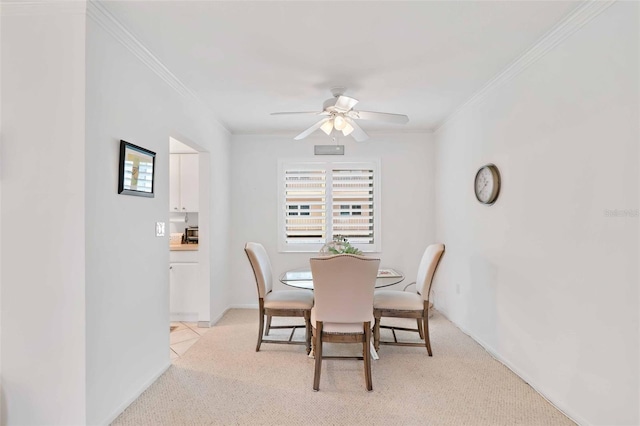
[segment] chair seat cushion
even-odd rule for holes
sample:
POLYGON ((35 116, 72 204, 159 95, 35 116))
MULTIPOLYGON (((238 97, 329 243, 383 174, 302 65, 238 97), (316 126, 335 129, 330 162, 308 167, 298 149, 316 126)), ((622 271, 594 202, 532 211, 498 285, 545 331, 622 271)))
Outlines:
MULTIPOLYGON (((323 322, 323 332, 330 334, 363 334, 363 327, 362 323, 341 323, 323 322)), ((311 324, 315 329, 316 325, 315 308, 311 310, 311 324)), ((370 320, 372 327, 374 323, 373 313, 370 320)))
POLYGON ((404 291, 390 290, 376 290, 374 294, 374 309, 396 310, 400 310, 423 311, 424 307, 424 302, 422 296, 416 293, 404 291))
POLYGON ((312 290, 281 290, 279 291, 272 291, 267 294, 264 299, 264 307, 271 309, 312 309, 314 299, 312 290))

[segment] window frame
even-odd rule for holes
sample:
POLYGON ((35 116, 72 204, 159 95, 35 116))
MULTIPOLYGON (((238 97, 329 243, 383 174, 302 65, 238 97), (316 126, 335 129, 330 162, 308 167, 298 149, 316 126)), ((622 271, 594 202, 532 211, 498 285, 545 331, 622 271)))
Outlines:
MULTIPOLYGON (((356 247, 366 253, 372 253, 381 252, 382 248, 381 234, 381 207, 382 201, 381 192, 381 163, 380 158, 374 159, 353 159, 346 161, 340 161, 300 159, 279 159, 277 183, 278 187, 277 235, 279 252, 310 253, 317 253, 329 239, 333 228, 333 218, 332 214, 333 204, 332 171, 336 169, 362 169, 373 170, 373 243, 369 244, 351 243, 356 247), (285 193, 285 171, 292 170, 325 170, 325 243, 287 243, 286 230, 286 221, 287 217, 285 193)), ((351 215, 352 205, 348 211, 351 215)))

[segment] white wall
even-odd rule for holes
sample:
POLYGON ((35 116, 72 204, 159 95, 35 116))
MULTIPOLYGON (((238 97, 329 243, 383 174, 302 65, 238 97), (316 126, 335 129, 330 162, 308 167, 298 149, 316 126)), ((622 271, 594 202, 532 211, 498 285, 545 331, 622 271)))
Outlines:
POLYGON ((466 110, 436 133, 436 203, 437 238, 446 244, 446 252, 435 285, 435 306, 580 424, 638 424, 638 367, 638 216, 607 217, 605 210, 638 209, 639 72, 638 61, 638 3, 617 2, 531 66, 466 110), (500 168, 503 180, 502 194, 493 207, 480 206, 473 194, 473 179, 478 167, 491 161, 500 168))
MULTIPOLYGON (((215 323, 229 306, 233 287, 235 287, 235 283, 231 278, 232 267, 230 263, 230 255, 229 251, 233 229, 231 210, 231 166, 232 162, 231 153, 231 143, 217 145, 216 150, 212 149, 209 155, 211 167, 209 168, 212 191, 210 195, 208 208, 210 217, 209 223, 200 223, 200 233, 204 227, 209 227, 210 231, 204 230, 208 232, 209 239, 211 270, 211 324, 215 323)), ((201 218, 204 206, 200 205, 201 218)), ((199 239, 199 245, 203 244, 199 239)))
POLYGON ((121 411, 169 365, 169 268, 168 234, 162 238, 154 237, 154 223, 158 221, 169 222, 169 137, 192 141, 210 153, 211 168, 215 171, 210 176, 211 195, 215 201, 207 224, 202 224, 204 215, 200 213, 200 226, 209 228, 219 247, 211 247, 211 263, 216 272, 212 278, 211 298, 217 302, 210 315, 219 316, 227 302, 227 290, 224 286, 228 267, 223 253, 228 245, 229 213, 228 184, 229 134, 217 125, 212 116, 196 103, 176 92, 98 24, 93 18, 87 21, 86 148, 86 211, 87 255, 86 278, 87 370, 87 423, 92 424, 108 422, 121 411), (155 198, 134 197, 117 194, 118 149, 120 138, 157 152, 156 167, 157 190, 155 198))
MULTIPOLYGON (((277 235, 278 193, 278 158, 302 159, 345 160, 380 158, 382 178, 382 250, 380 254, 383 265, 398 268, 408 275, 406 283, 414 281, 418 263, 426 246, 434 240, 433 200, 434 196, 434 170, 432 134, 420 134, 377 135, 365 142, 358 143, 349 138, 339 140, 345 147, 345 156, 313 156, 313 144, 331 144, 331 140, 321 131, 302 141, 293 141, 292 136, 260 136, 246 135, 233 137, 231 148, 231 179, 232 233, 230 251, 232 293, 230 302, 234 306, 257 306, 257 293, 254 276, 243 249, 247 240, 263 243, 270 256, 276 279, 284 270, 307 265, 312 253, 278 253, 277 235)), ((283 284, 276 282, 273 288, 286 289, 283 284)))
POLYGON ((174 90, 111 35, 122 30, 94 10, 88 20, 85 2, 2 3, 1 60, 2 157, 2 201, 0 211, 1 290, 2 424, 105 424, 114 418, 169 365, 168 237, 154 237, 155 221, 168 222, 168 157, 170 136, 185 136, 213 155, 203 154, 214 171, 201 174, 209 182, 211 200, 203 208, 211 220, 199 224, 211 235, 202 253, 211 254, 211 317, 219 317, 228 303, 226 249, 229 245, 229 135, 200 104, 174 90), (156 151, 156 198, 117 195, 117 175, 120 138, 156 151), (110 34, 98 22, 107 23, 110 34))
POLYGON ((85 15, 83 2, 70 5, 2 5, 2 81, 2 151, 0 155, 2 190, 0 233, 2 304, 1 308, 2 366, 2 424, 81 424, 85 422, 85 239, 85 180, 84 113, 85 15))
MULTIPOLYGON (((2 367, 2 317, 1 313, 2 301, 2 283, 1 279, 2 261, 2 244, 0 243, 0 423, 4 417, 4 396, 1 377, 2 367)), ((2 151, 2 21, 1 17, 2 13, 2 7, 0 3, 0 154, 2 151)), ((2 164, 0 159, 0 242, 2 236, 2 203, 1 205, 2 197, 1 189, 2 187, 2 164)))

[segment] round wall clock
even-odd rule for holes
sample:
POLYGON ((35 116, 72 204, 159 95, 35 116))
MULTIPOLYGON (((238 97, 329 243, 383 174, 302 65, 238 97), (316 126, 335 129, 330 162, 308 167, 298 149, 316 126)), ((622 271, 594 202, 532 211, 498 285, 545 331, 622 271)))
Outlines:
POLYGON ((500 174, 496 166, 492 164, 488 164, 481 167, 476 174, 474 185, 475 194, 478 201, 484 204, 489 205, 493 204, 497 200, 500 190, 501 183, 500 174))

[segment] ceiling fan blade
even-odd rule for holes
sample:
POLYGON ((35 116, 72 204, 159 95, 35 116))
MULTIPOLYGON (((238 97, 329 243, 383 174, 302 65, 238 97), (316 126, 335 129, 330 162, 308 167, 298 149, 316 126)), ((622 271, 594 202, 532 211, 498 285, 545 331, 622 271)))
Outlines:
POLYGON ((341 95, 337 97, 334 107, 338 110, 342 112, 346 112, 351 110, 359 101, 358 100, 344 95, 341 95))
POLYGON ((299 140, 303 139, 318 129, 326 122, 331 119, 328 117, 321 120, 295 137, 294 140, 299 140))
POLYGON ((399 124, 406 124, 409 120, 408 116, 401 114, 384 113, 380 112, 360 111, 350 111, 348 115, 352 118, 358 119, 380 121, 399 124))
POLYGON ((328 113, 324 111, 306 111, 304 112, 275 112, 269 114, 271 115, 328 115, 328 113))
POLYGON ((344 117, 347 122, 353 129, 350 133, 350 134, 355 140, 359 142, 367 140, 369 137, 355 121, 349 117, 344 117))

